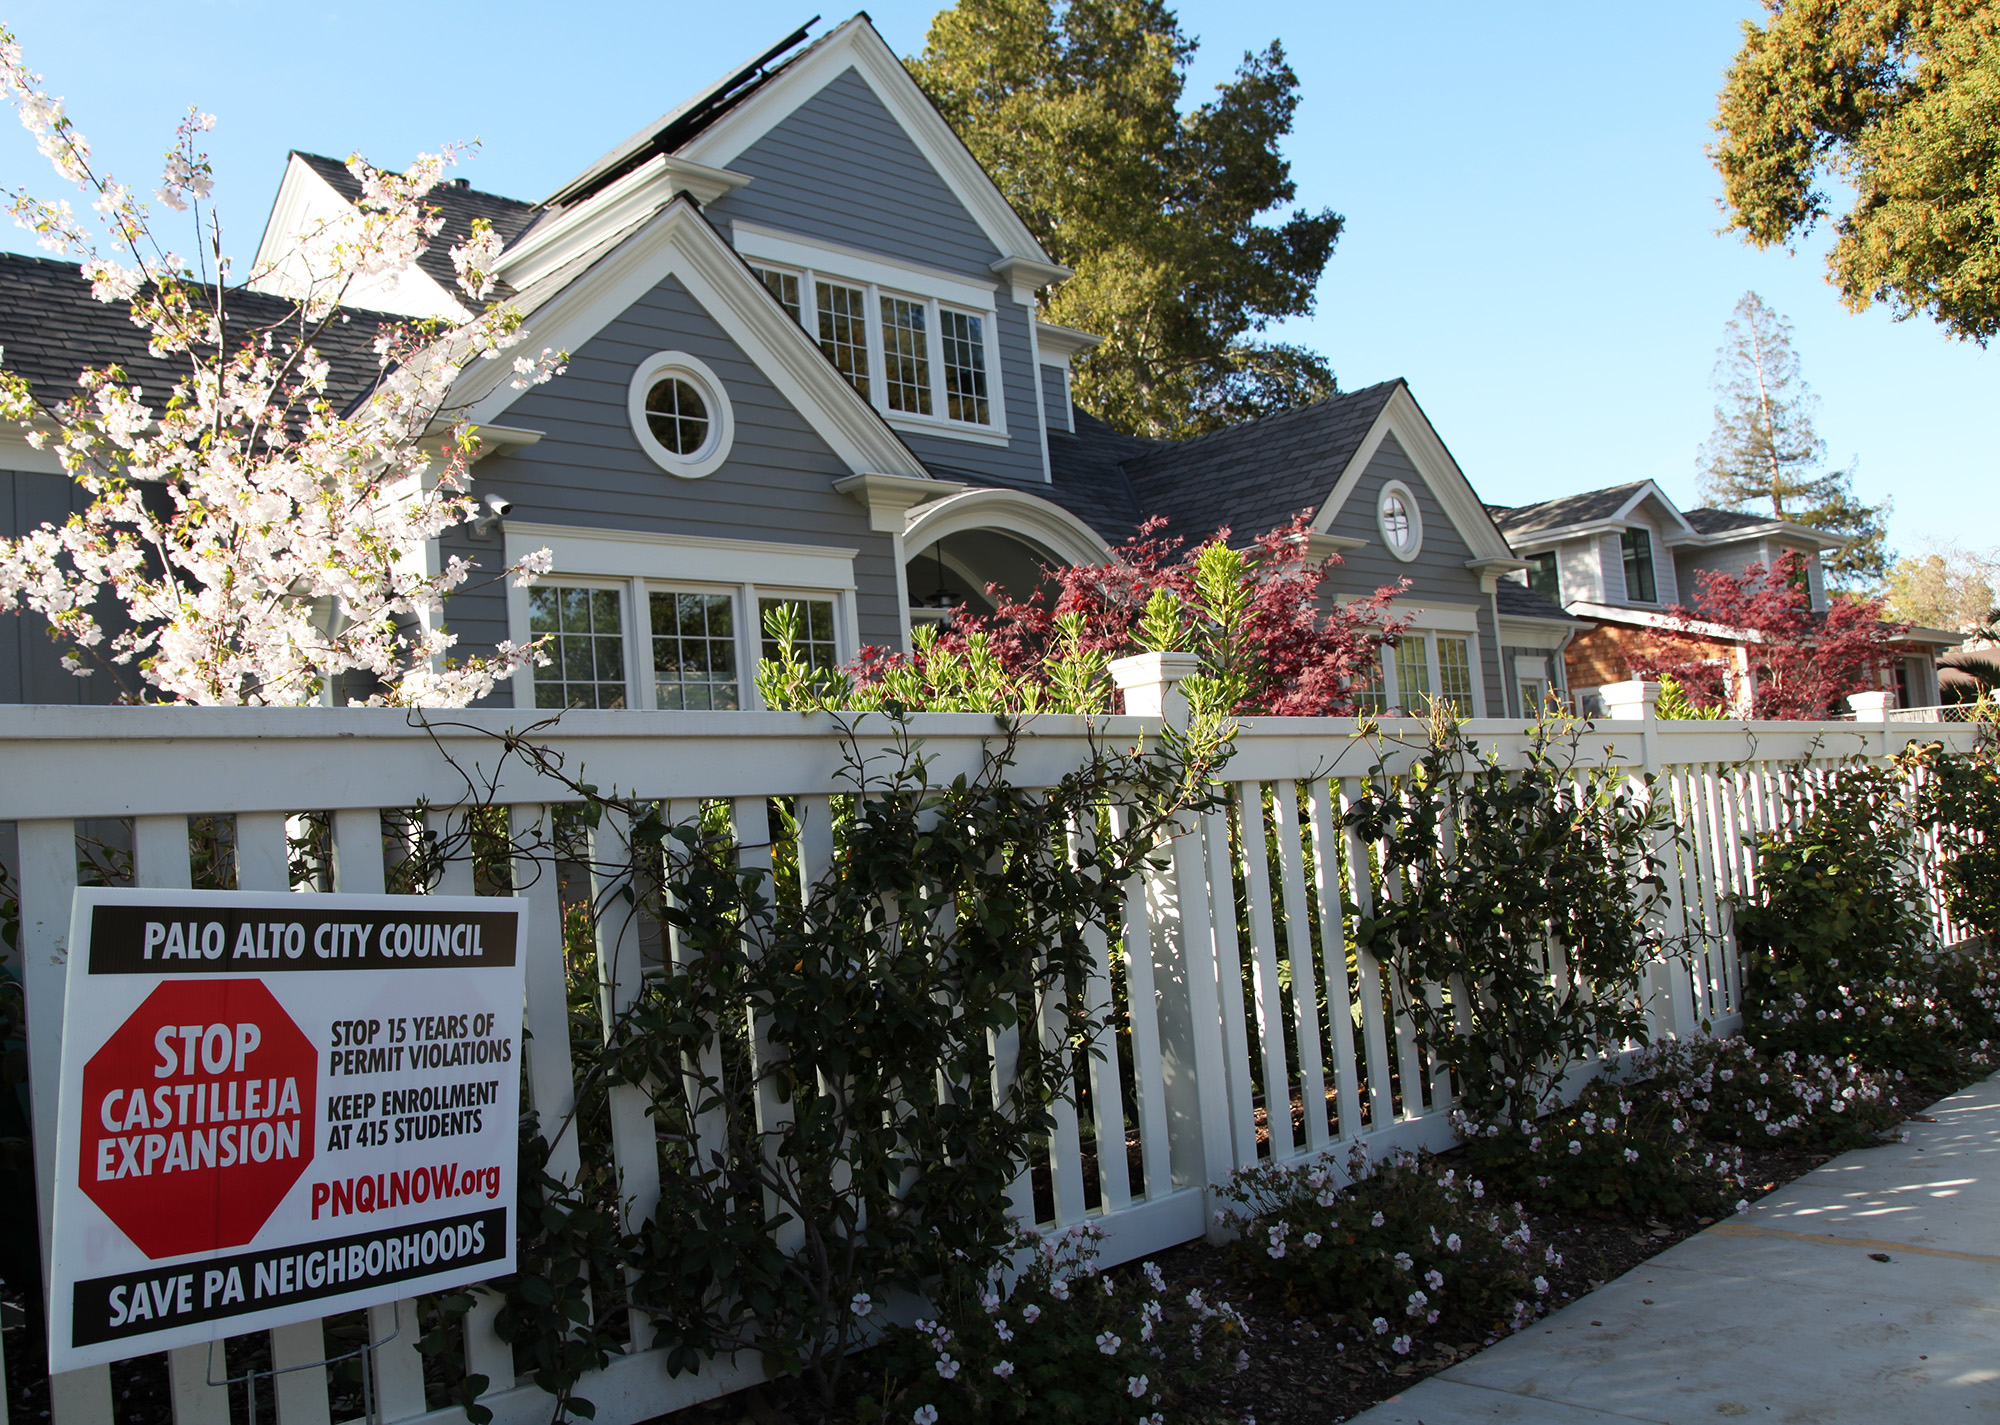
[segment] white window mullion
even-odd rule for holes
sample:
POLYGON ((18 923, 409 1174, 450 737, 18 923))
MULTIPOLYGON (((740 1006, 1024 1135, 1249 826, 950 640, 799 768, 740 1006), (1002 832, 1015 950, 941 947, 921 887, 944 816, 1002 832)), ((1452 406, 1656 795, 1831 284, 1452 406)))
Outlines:
POLYGON ((757 585, 745 583, 737 587, 738 614, 733 623, 737 631, 739 693, 739 705, 746 709, 762 709, 756 689, 755 671, 761 656, 762 632, 762 615, 757 585))
POLYGON ((945 379, 945 341, 940 304, 934 299, 928 299, 925 304, 927 325, 927 366, 931 396, 931 411, 939 419, 947 418, 949 410, 945 379))
POLYGON ((651 606, 647 586, 643 580, 636 578, 627 581, 623 595, 629 612, 625 621, 628 694, 628 707, 644 710, 655 710, 657 705, 655 681, 653 671, 651 606))
POLYGON ((864 328, 868 351, 870 399, 877 409, 885 414, 889 412, 887 398, 885 337, 882 330, 881 289, 870 282, 863 289, 865 293, 864 328))

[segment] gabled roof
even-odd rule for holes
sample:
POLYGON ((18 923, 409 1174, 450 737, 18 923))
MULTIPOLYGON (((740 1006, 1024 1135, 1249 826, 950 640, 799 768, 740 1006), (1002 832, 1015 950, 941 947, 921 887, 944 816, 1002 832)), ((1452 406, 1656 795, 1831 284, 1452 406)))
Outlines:
MULTIPOLYGON (((190 374, 186 358, 155 358, 148 350, 148 330, 132 323, 128 302, 97 302, 77 263, 0 252, 0 366, 27 379, 38 401, 51 402, 77 394, 77 378, 82 369, 118 363, 150 402, 164 402, 172 385, 190 374)), ((314 337, 314 344, 330 366, 329 395, 336 408, 345 408, 370 388, 381 370, 372 345, 380 322, 399 319, 366 312, 347 312, 314 337)), ((295 306, 285 299, 233 288, 226 294, 231 339, 237 339, 295 316, 295 306)))
MULTIPOLYGON (((1242 537, 1280 526, 1302 511, 1318 512, 1402 382, 1396 379, 1182 442, 1155 442, 1121 462, 1136 502, 1146 513, 1166 516, 1171 532, 1200 540, 1227 523, 1242 537)), ((1055 459, 1056 440, 1051 438, 1051 462, 1055 459)))
POLYGON ((1771 518, 1742 512, 1703 507, 1684 512, 1688 521, 1699 533, 1706 534, 1731 533, 1772 523, 1771 518))
MULTIPOLYGON (((1545 532, 1591 525, 1620 519, 1649 491, 1657 493, 1657 488, 1651 480, 1642 480, 1561 497, 1524 506, 1492 510, 1496 523, 1511 540, 1545 532)), ((1678 517, 1679 513, 1661 494, 1660 498, 1678 517)))
MULTIPOLYGON (((449 250, 469 237, 473 219, 486 218, 505 245, 518 236, 532 221, 536 208, 530 203, 471 188, 464 178, 447 179, 431 190, 425 202, 437 208, 445 225, 414 264, 454 295, 458 295, 457 278, 449 250)), ((294 150, 293 154, 323 180, 344 200, 352 205, 361 196, 361 185, 353 178, 344 161, 294 150)))

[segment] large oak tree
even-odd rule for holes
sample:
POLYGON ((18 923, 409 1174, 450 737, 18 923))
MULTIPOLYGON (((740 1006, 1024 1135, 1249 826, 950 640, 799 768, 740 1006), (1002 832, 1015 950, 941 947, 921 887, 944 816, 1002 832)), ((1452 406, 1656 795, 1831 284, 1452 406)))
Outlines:
POLYGON ((1927 313, 1955 336, 1984 343, 2000 330, 2000 66, 2000 9, 1989 0, 1766 0, 1767 23, 1749 23, 1720 95, 1711 155, 1721 175, 1728 221, 1757 246, 1791 245, 1831 218, 1837 239, 1827 260, 1832 281, 1852 310, 1884 302, 1900 317, 1927 313), (1851 192, 1853 202, 1837 216, 1834 207, 1851 192))
POLYGON ((1271 223, 1264 218, 1291 203, 1296 189, 1279 143, 1291 131, 1299 86, 1279 44, 1249 55, 1210 101, 1183 111, 1184 78, 1197 44, 1159 0, 961 0, 935 17, 911 71, 1055 259, 1076 271, 1048 300, 1046 319, 1102 335, 1106 341, 1081 365, 1075 387, 1080 404, 1123 430, 1156 437, 1191 435, 1331 395, 1336 383, 1326 360, 1307 349, 1260 338, 1274 320, 1311 313, 1315 288, 1343 225, 1338 213, 1295 209, 1271 223))

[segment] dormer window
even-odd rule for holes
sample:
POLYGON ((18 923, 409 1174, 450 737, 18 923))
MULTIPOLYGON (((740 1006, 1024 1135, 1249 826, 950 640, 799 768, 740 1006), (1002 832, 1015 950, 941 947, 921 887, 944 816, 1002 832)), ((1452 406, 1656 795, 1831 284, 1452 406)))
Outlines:
POLYGON ((1633 528, 1623 531, 1621 539, 1627 599, 1632 602, 1645 603, 1657 603, 1657 592, 1650 535, 1648 530, 1633 528))
POLYGON ((1528 557, 1529 568, 1527 572, 1528 586, 1534 592, 1556 603, 1561 604, 1560 582, 1557 555, 1553 550, 1528 557))

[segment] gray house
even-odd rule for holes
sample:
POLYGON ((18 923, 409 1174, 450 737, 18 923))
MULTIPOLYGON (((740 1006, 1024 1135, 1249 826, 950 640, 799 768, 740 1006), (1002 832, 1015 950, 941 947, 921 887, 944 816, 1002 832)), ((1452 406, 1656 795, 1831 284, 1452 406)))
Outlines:
MULTIPOLYGON (((1585 711, 1601 710, 1600 687, 1633 676, 1633 660, 1659 631, 1678 626, 1673 607, 1698 608, 1701 575, 1712 572, 1738 578, 1755 565, 1769 570, 1788 554, 1801 560, 1812 609, 1825 610, 1828 599, 1821 556, 1844 547, 1844 540, 1795 521, 1709 507, 1681 510, 1653 481, 1643 480, 1490 512, 1529 567, 1512 576, 1580 620, 1581 632, 1567 646, 1568 676, 1573 694, 1585 711)), ((1930 707, 1939 702, 1936 657, 1961 641, 1960 634, 1913 627, 1876 680, 1903 707, 1930 707)), ((1740 632, 1711 627, 1706 636, 1716 662, 1730 665, 1739 678, 1749 677, 1740 632)))
MULTIPOLYGON (((1065 278, 869 24, 860 15, 807 45, 802 31, 649 125, 536 204, 449 185, 437 192, 446 232, 417 269, 359 294, 381 312, 448 317, 459 311, 445 249, 481 217, 506 240, 498 277, 527 320, 526 347, 569 350, 565 374, 531 391, 513 391, 499 362, 469 369, 456 392, 485 442, 472 472, 489 517, 450 533, 428 557, 464 556, 492 569, 546 546, 554 571, 531 590, 490 583, 455 595, 446 615, 463 648, 548 635, 552 665, 519 675, 510 697, 517 707, 737 708, 753 705, 762 613, 781 601, 800 606, 816 658, 845 661, 867 646, 908 647, 912 622, 983 604, 988 584, 1024 593, 1049 565, 1097 560, 1152 514, 1197 540, 1226 524, 1244 539, 1309 510, 1314 552, 1340 552, 1336 597, 1405 579, 1413 630, 1386 659, 1366 700, 1381 709, 1449 696, 1471 715, 1517 716, 1563 685, 1563 649, 1581 623, 1510 575, 1525 568, 1403 382, 1395 380, 1197 440, 1169 444, 1123 437, 1072 406, 1069 368, 1097 339, 1038 320, 1038 292, 1065 278)), ((139 333, 95 304, 68 265, 0 258, 0 359, 44 389, 70 388, 86 361, 132 360, 139 333)), ((342 164, 294 153, 270 217, 259 259, 282 263, 291 234, 354 195, 342 164)), ((54 650, 24 620, 3 621, 0 699, 71 702, 104 695, 54 670, 54 650)), ((1 519, 16 533, 63 509, 70 493, 48 462, 10 435, 0 438, 1 519)), ((365 381, 365 350, 333 353, 344 380, 365 381)))

